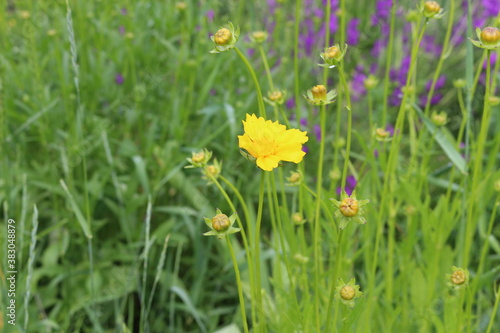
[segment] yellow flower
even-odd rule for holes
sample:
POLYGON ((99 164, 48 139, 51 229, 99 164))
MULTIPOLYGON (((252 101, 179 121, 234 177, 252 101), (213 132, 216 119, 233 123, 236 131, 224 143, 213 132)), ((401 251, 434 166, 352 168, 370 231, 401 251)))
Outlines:
POLYGON ((287 161, 296 163, 300 162, 305 154, 302 150, 302 144, 308 141, 307 133, 296 129, 291 129, 287 130, 285 126, 278 123, 267 120, 261 117, 257 118, 255 114, 250 115, 246 114, 246 120, 243 122, 245 134, 238 137, 239 141, 239 147, 245 149, 256 161, 257 166, 266 171, 271 171, 278 166, 280 161, 287 161))

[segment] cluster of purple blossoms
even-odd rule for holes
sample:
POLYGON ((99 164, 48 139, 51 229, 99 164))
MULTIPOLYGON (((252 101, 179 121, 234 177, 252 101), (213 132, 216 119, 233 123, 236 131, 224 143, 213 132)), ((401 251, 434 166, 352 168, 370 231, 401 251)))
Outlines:
MULTIPOLYGON (((348 196, 349 195, 350 196, 354 190, 357 184, 357 181, 355 177, 351 175, 350 175, 346 177, 346 184, 344 189, 348 196)), ((336 191, 337 195, 341 195, 342 190, 340 186, 336 188, 336 191)))

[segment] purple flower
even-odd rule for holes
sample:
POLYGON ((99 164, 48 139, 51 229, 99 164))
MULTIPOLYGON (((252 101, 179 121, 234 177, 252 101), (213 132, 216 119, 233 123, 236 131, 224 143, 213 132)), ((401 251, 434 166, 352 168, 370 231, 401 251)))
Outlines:
POLYGON ((389 132, 391 137, 392 135, 393 137, 395 129, 392 124, 387 124, 385 130, 389 132))
POLYGON ((353 101, 359 101, 366 93, 366 89, 364 83, 365 80, 367 76, 363 73, 363 67, 359 65, 356 69, 356 71, 353 75, 352 80, 350 83, 351 89, 351 94, 353 101))
POLYGON ((306 153, 310 152, 309 151, 309 148, 305 145, 302 146, 302 151, 306 153))
MULTIPOLYGON (((437 93, 433 95, 431 99, 430 105, 434 105, 438 104, 441 100, 442 99, 442 95, 441 93, 437 93)), ((420 96, 420 104, 421 106, 425 106, 427 103, 428 98, 427 94, 425 94, 420 96)))
MULTIPOLYGON (((437 90, 443 88, 445 84, 446 80, 446 74, 445 76, 444 74, 440 76, 436 82, 434 90, 437 90)), ((426 91, 429 92, 432 84, 432 80, 428 80, 426 84, 426 91)))
POLYGON ((436 37, 427 35, 423 37, 422 44, 423 47, 426 52, 438 56, 441 54, 442 50, 442 46, 439 45, 435 43, 435 38, 436 37))
POLYGON ((300 121, 300 125, 304 126, 302 127, 307 127, 307 118, 301 118, 300 121))
POLYGON ((119 74, 116 74, 115 79, 115 83, 118 85, 122 85, 124 82, 124 78, 121 73, 117 73, 119 74))
MULTIPOLYGON (((495 52, 490 54, 490 65, 492 69, 495 66, 497 58, 497 53, 495 52)), ((483 63, 483 69, 487 69, 487 61, 485 58, 485 61, 483 63)))
POLYGON ((206 12, 206 16, 209 22, 212 22, 214 18, 214 10, 209 10, 206 12))
POLYGON ((293 96, 291 97, 285 102, 285 106, 289 109, 292 109, 296 107, 295 100, 295 99, 293 96))
POLYGON ((350 45, 357 45, 359 41, 360 33, 358 29, 358 28, 360 21, 358 18, 354 18, 349 21, 349 22, 347 26, 347 44, 350 45))
POLYGON ((316 124, 313 127, 313 131, 315 135, 318 142, 322 141, 321 140, 321 130, 320 125, 316 124))
POLYGON ((387 21, 391 13, 392 4, 392 0, 380 0, 376 2, 376 6, 375 15, 378 20, 380 20, 387 21))
POLYGON ((500 12, 500 0, 483 0, 482 3, 483 8, 483 12, 486 16, 491 17, 496 17, 500 12))
MULTIPOLYGON (((357 184, 356 178, 354 176, 350 175, 346 177, 346 179, 345 192, 350 196, 354 190, 357 184)), ((337 195, 341 195, 341 187, 337 187, 336 191, 337 195)))
POLYGON ((123 15, 127 15, 128 12, 126 8, 124 7, 122 7, 121 10, 121 14, 123 15))
POLYGON ((124 26, 120 26, 119 28, 119 32, 122 36, 125 32, 125 27, 124 26))

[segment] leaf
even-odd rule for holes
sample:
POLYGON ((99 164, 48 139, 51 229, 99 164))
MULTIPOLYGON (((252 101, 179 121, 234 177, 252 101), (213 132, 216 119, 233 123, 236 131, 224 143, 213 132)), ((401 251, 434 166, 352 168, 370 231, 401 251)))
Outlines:
POLYGON ((85 235, 89 239, 93 237, 91 232, 89 223, 84 216, 73 196, 70 192, 67 186, 64 181, 60 178, 60 183, 68 198, 70 204, 83 231, 85 235))
POLYGON ((434 125, 431 121, 422 111, 416 104, 412 104, 417 112, 418 112, 420 117, 429 131, 432 135, 436 141, 441 147, 452 162, 462 174, 467 174, 467 168, 466 163, 464 159, 455 147, 455 144, 450 141, 443 132, 434 125))
POLYGON ((207 332, 206 328, 201 319, 200 315, 198 311, 194 306, 188 293, 182 288, 177 286, 173 286, 172 288, 171 286, 171 291, 181 298, 181 299, 187 308, 189 312, 193 317, 197 323, 199 327, 202 332, 207 332))

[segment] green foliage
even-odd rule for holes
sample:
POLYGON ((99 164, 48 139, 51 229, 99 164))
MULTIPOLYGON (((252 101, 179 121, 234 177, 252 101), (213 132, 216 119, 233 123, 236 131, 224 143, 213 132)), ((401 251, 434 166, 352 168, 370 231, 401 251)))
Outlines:
MULTIPOLYGON (((103 1, 59 0, 55 1, 3 1, 0 18, 0 176, 0 242, 1 252, 0 289, 0 332, 244 332, 239 295, 241 289, 250 332, 327 332, 326 326, 340 332, 485 332, 499 326, 500 234, 498 208, 500 198, 493 185, 499 178, 499 106, 484 100, 485 91, 494 95, 499 82, 499 60, 491 67, 492 87, 488 91, 480 77, 484 59, 467 44, 448 46, 438 58, 417 48, 411 62, 415 65, 400 107, 385 102, 396 86, 384 77, 388 52, 396 62, 408 56, 404 39, 417 43, 419 30, 433 36, 443 45, 449 18, 451 27, 465 14, 455 0, 443 2, 444 16, 425 25, 414 16, 410 32, 405 32, 406 17, 396 15, 394 48, 373 59, 369 52, 380 34, 370 25, 374 1, 340 1, 339 29, 331 38, 342 46, 348 19, 359 17, 363 40, 343 53, 342 68, 318 68, 325 47, 324 36, 314 41, 311 55, 301 48, 294 63, 296 7, 302 20, 306 14, 305 1, 280 1, 271 15, 267 1, 186 1, 184 10, 176 1, 103 1), (237 138, 246 114, 258 114, 262 104, 252 77, 236 52, 208 53, 214 46, 209 37, 230 20, 242 31, 235 49, 248 59, 264 95, 271 90, 287 91, 286 100, 297 103, 292 109, 278 103, 266 106, 267 118, 308 132, 308 152, 299 167, 289 162, 266 176, 260 201, 260 169, 241 156, 237 138), (341 199, 336 190, 349 174, 356 178, 358 197, 371 200, 363 210, 364 225, 350 223, 343 231, 331 199, 341 199), (418 104, 419 95, 430 96, 424 85, 444 72, 448 82, 466 77, 466 89, 446 84, 438 111, 446 110, 450 122, 438 129, 428 117, 435 106, 418 104), (227 242, 208 236, 203 217, 213 217, 217 209, 232 215, 234 205, 242 231, 228 236, 240 276, 237 280, 227 242), (6 308, 9 303, 8 219, 16 221, 16 326, 9 325, 6 308), (323 124, 319 110, 301 98, 309 87, 327 82, 338 94, 334 103, 327 106, 323 124), (207 174, 198 168, 185 169, 188 157, 206 147, 222 164, 220 176, 207 184, 207 174), (339 277, 345 281, 355 278, 361 292, 352 309, 331 297, 339 277), (356 67, 380 66, 368 94, 354 100, 356 67), (446 278, 454 265, 471 272, 468 287, 453 291, 446 278), (258 48, 247 38, 251 32, 268 29, 271 21, 275 26, 258 48), (372 134, 375 128, 385 128, 388 122, 396 127, 390 139, 379 143, 372 134), (303 178, 299 186, 287 187, 285 175, 299 170, 303 178), (314 136, 314 124, 325 126, 320 141, 314 136), (256 272, 260 273, 261 290, 257 290, 256 272), (293 213, 304 218, 294 225, 293 213), (259 237, 255 235, 259 218, 261 222, 259 237), (307 129, 298 119, 307 119, 307 129), (215 20, 206 14, 213 9, 215 20)), ((312 3, 325 12, 310 22, 318 32, 327 14, 322 0, 312 3)), ((397 9, 408 12, 415 4, 403 1, 397 9)))

